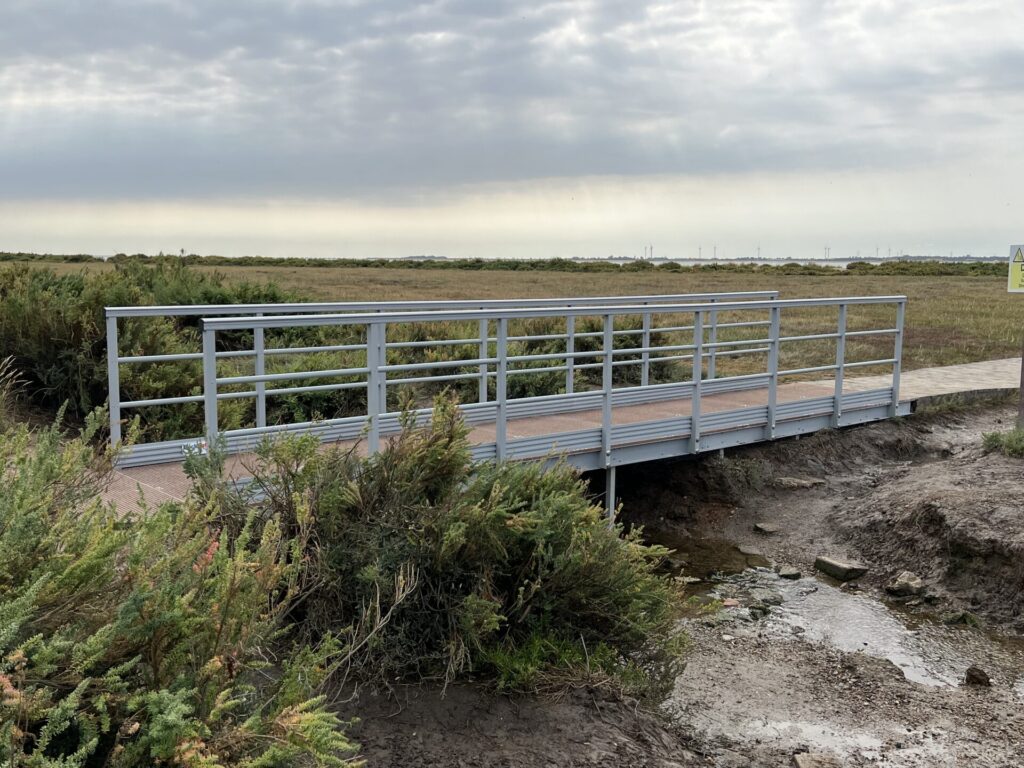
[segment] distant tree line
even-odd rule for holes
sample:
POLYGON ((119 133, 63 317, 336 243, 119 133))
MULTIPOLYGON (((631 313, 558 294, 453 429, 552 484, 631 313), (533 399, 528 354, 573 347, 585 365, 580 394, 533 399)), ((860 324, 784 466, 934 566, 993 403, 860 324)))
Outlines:
POLYGON ((173 258, 190 265, 228 267, 261 267, 265 266, 412 269, 494 271, 537 271, 603 273, 663 272, 694 273, 712 272, 799 275, 824 275, 863 274, 925 276, 988 276, 1007 277, 1006 262, 960 262, 917 260, 894 260, 877 264, 861 261, 852 262, 844 267, 794 263, 777 265, 719 262, 697 265, 684 265, 672 262, 656 264, 641 260, 619 264, 608 261, 579 261, 561 258, 543 259, 461 259, 411 258, 407 259, 297 258, 255 256, 231 257, 211 255, 186 254, 170 257, 162 253, 156 255, 120 253, 108 259, 84 254, 68 255, 0 252, 0 262, 82 263, 108 261, 116 264, 141 263, 173 258))

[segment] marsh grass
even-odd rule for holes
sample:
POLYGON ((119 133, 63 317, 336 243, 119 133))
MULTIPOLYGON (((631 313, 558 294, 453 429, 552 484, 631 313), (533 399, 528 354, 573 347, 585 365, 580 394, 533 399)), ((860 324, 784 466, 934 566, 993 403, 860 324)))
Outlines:
MULTIPOLYGON (((495 272, 464 269, 327 266, 224 265, 215 270, 204 263, 189 268, 176 259, 117 265, 94 263, 51 263, 44 268, 17 266, 0 269, 0 354, 12 354, 29 399, 52 410, 69 400, 69 414, 79 416, 103 401, 107 389, 101 313, 103 304, 325 300, 512 298, 779 289, 783 297, 906 293, 909 298, 903 360, 904 370, 1018 355, 1024 326, 1024 304, 1007 294, 1001 277, 982 275, 887 274, 879 270, 795 274, 746 270, 571 272, 531 270, 495 272)), ((431 338, 468 339, 466 343, 438 349, 392 347, 387 362, 394 364, 473 359, 480 353, 476 324, 434 323, 389 327, 388 343, 399 345, 431 338)), ((268 424, 365 414, 365 390, 353 389, 313 393, 285 393, 269 399, 268 424)), ((190 362, 121 366, 123 399, 194 395, 201 392, 200 365, 190 362)), ((127 352, 196 352, 200 347, 196 320, 139 319, 122 323, 122 348, 127 352)), ((429 377, 429 371, 389 375, 389 409, 410 402, 426 406, 441 389, 451 388, 464 403, 478 399, 479 380, 402 382, 402 378, 429 377)), ((191 405, 138 409, 144 440, 191 436, 201 432, 202 405, 191 405)), ((364 352, 268 356, 270 373, 366 366, 364 352)), ((267 346, 362 343, 362 328, 269 330, 267 346)), ((783 343, 779 359, 783 371, 835 363, 834 340, 783 343)), ((836 309, 783 311, 783 335, 805 335, 835 329, 836 309)), ((510 398, 564 392, 565 373, 518 373, 509 378, 510 398)), ((716 377, 766 372, 767 353, 735 355, 723 349, 716 355, 716 377)), ((848 338, 845 357, 849 362, 891 358, 892 335, 848 338)), ((896 315, 892 306, 857 306, 849 308, 848 330, 893 327, 896 315)), ((223 400, 220 411, 222 430, 254 425, 253 399, 223 400)), ((692 360, 659 362, 654 355, 651 368, 653 382, 688 381, 693 372, 692 360)), ((511 335, 557 335, 565 333, 564 320, 541 318, 512 324, 511 335)), ((556 354, 566 348, 562 339, 510 343, 510 354, 556 354)), ((721 328, 718 341, 763 339, 766 327, 721 328)), ((220 376, 253 374, 252 359, 236 358, 219 362, 220 376)), ((221 333, 218 338, 222 350, 251 349, 251 333, 221 333)), ((574 384, 577 392, 600 385, 600 367, 578 369, 574 384)), ((615 386, 639 383, 639 365, 616 366, 615 386)), ((722 311, 719 322, 765 320, 764 314, 722 311)), ((692 333, 656 333, 657 344, 689 344, 692 333)), ((888 365, 848 369, 847 378, 890 372, 888 365)), ((576 350, 597 350, 601 338, 579 336, 576 350)), ((579 333, 600 331, 599 315, 581 320, 579 333)), ((692 317, 663 315, 655 325, 690 324, 692 317)), ((298 380, 294 385, 354 382, 352 378, 298 380)), ((831 378, 829 372, 784 377, 783 381, 831 378)), ((639 336, 615 336, 617 348, 639 344, 639 336)), ((639 328, 639 317, 617 319, 617 329, 639 328)), ((468 365, 434 372, 476 374, 479 366, 468 365)), ((555 360, 521 363, 522 368, 542 368, 562 364, 555 360)), ((488 398, 494 398, 494 376, 488 381, 488 398)), ((243 385, 225 387, 226 391, 252 389, 243 385)))
POLYGON ((998 451, 1009 457, 1018 458, 1024 458, 1024 428, 1019 427, 1005 432, 999 432, 987 433, 983 435, 983 445, 986 451, 998 451))

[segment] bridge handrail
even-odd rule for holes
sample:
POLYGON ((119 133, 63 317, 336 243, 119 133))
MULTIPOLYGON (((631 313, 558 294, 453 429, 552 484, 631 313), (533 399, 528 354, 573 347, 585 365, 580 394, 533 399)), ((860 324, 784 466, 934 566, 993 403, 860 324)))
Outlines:
MULTIPOLYGON (((712 312, 767 310, 770 314, 768 338, 706 343, 713 349, 739 345, 767 345, 754 351, 768 351, 768 430, 775 435, 778 379, 782 376, 835 371, 834 419, 838 424, 842 405, 843 371, 850 366, 892 365, 891 412, 897 411, 903 328, 906 296, 894 295, 736 302, 714 302, 648 305, 635 304, 593 307, 517 308, 499 311, 467 310, 365 314, 312 315, 241 318, 203 318, 204 384, 207 438, 214 441, 218 434, 218 385, 366 375, 365 385, 361 381, 323 387, 367 387, 368 446, 372 453, 380 448, 380 418, 386 411, 387 373, 481 366, 480 381, 486 381, 488 367, 494 364, 497 386, 495 432, 496 457, 504 458, 507 447, 507 380, 510 375, 526 371, 509 370, 509 363, 565 358, 567 366, 580 357, 602 357, 602 362, 581 367, 602 367, 602 436, 610 462, 612 425, 612 369, 617 363, 637 364, 637 360, 615 361, 616 354, 642 355, 643 375, 641 387, 647 386, 650 353, 687 352, 691 354, 656 358, 655 362, 684 359, 692 360, 691 437, 695 453, 699 442, 701 384, 704 380, 703 364, 706 355, 704 318, 712 312), (221 330, 323 326, 357 324, 367 326, 367 366, 327 371, 309 371, 218 378, 216 368, 216 333, 221 330), (488 342, 476 358, 389 366, 385 357, 387 324, 471 320, 497 324, 497 353, 489 355, 490 334, 480 333, 488 342), (508 356, 508 325, 510 320, 557 316, 567 319, 596 314, 603 316, 603 344, 600 351, 508 356), (845 360, 846 315, 849 305, 896 304, 897 314, 896 327, 853 332, 862 335, 894 335, 894 356, 875 360, 849 362, 845 360), (782 336, 779 320, 783 309, 833 307, 839 308, 838 329, 832 333, 782 336), (833 364, 779 370, 779 348, 783 342, 837 340, 837 359, 833 364), (652 326, 652 315, 693 313, 694 343, 651 347, 650 334, 660 330, 652 326), (613 345, 615 316, 642 314, 644 338, 641 346, 616 350, 613 345)), ((426 377, 435 381, 475 377, 476 373, 426 377)), ((423 380, 413 377, 391 383, 406 383, 423 380)), ((246 434, 259 434, 258 429, 246 430, 246 434)))
MULTIPOLYGON (((681 314, 702 311, 751 311, 775 308, 804 308, 826 306, 905 303, 908 297, 902 295, 880 296, 774 300, 769 301, 676 303, 609 305, 597 305, 601 312, 595 312, 593 307, 556 306, 549 308, 528 308, 505 310, 497 314, 488 310, 463 310, 423 312, 384 312, 371 314, 372 322, 386 323, 452 321, 482 319, 524 319, 554 316, 550 309, 559 309, 558 316, 633 315, 655 312, 662 314, 681 314)), ((335 325, 365 324, 371 321, 366 314, 346 313, 342 314, 291 315, 255 317, 202 317, 202 328, 216 331, 261 328, 309 327, 335 325)))
MULTIPOLYGON (((779 297, 777 290, 718 292, 563 298, 467 300, 412 300, 373 302, 319 302, 210 305, 166 305, 105 308, 108 375, 108 396, 111 442, 116 444, 121 438, 121 411, 123 407, 138 407, 199 401, 195 397, 159 398, 122 402, 119 365, 196 360, 202 359, 202 353, 120 355, 118 320, 125 318, 158 317, 269 315, 328 312, 428 311, 473 308, 482 310, 521 307, 601 306, 605 304, 632 301, 653 304, 686 300, 728 301, 779 297)), ((266 354, 301 353, 298 349, 263 349, 263 329, 254 329, 254 350, 235 350, 218 353, 217 358, 242 357, 262 357, 266 354)), ((301 351, 345 351, 350 346, 336 345, 332 347, 309 348, 301 351)), ((260 391, 258 396, 262 402, 264 393, 260 391)))
POLYGON ((712 292, 677 294, 547 298, 531 299, 455 300, 407 300, 391 301, 272 303, 250 304, 131 306, 105 307, 106 317, 203 316, 265 314, 286 315, 299 313, 403 311, 442 309, 499 309, 505 307, 518 307, 603 306, 609 304, 620 304, 632 301, 642 303, 671 303, 683 300, 737 300, 778 297, 779 291, 712 292))
MULTIPOLYGON (((239 447, 262 435, 313 427, 313 422, 266 425, 266 401, 268 396, 349 389, 366 390, 366 415, 345 416, 316 423, 341 429, 346 436, 364 424, 371 452, 379 449, 383 417, 392 430, 394 413, 387 408, 388 386, 473 379, 479 380, 480 401, 462 406, 466 411, 495 424, 494 454, 503 459, 508 449, 508 402, 513 400, 515 416, 554 412, 566 413, 601 402, 603 451, 609 462, 613 446, 612 403, 656 401, 663 393, 690 398, 689 439, 695 453, 701 444, 701 388, 714 392, 755 387, 768 388, 767 434, 774 437, 777 414, 793 407, 777 408, 778 379, 829 371, 835 374, 832 423, 839 426, 845 401, 855 408, 858 395, 843 396, 844 371, 854 367, 891 365, 892 385, 871 395, 884 398, 891 413, 897 413, 906 297, 901 295, 754 300, 697 300, 687 294, 687 301, 657 301, 652 297, 627 297, 630 303, 620 304, 621 297, 589 297, 586 305, 551 304, 523 306, 524 302, 504 300, 489 309, 476 309, 482 302, 460 302, 474 308, 452 308, 452 302, 421 302, 436 309, 375 311, 319 314, 269 314, 201 316, 202 353, 114 357, 110 365, 178 359, 203 359, 203 394, 117 403, 118 429, 121 409, 180 403, 204 403, 207 441, 224 434, 239 447), (365 341, 324 346, 264 348, 262 331, 279 328, 342 326, 365 326, 365 341), (266 372, 264 362, 268 355, 336 350, 366 352, 329 370, 266 372), (461 328, 478 321, 480 333, 474 338, 387 342, 388 325, 450 322, 461 328), (824 333, 781 334, 780 317, 785 309, 838 308, 836 326, 824 333), (835 361, 827 364, 784 369, 779 363, 780 346, 787 343, 835 341, 835 361), (565 370, 566 390, 558 394, 508 398, 509 377, 565 370), (477 345, 477 354, 467 358, 388 363, 387 350, 411 346, 438 347, 453 344, 477 345), (219 431, 218 400, 256 398, 256 426, 219 431), (896 305, 896 324, 857 330, 846 330, 847 309, 853 305, 896 305), (720 351, 732 356, 768 353, 767 371, 715 378, 714 361, 720 351), (892 335, 894 352, 878 359, 846 361, 846 338, 892 335), (672 361, 690 361, 693 369, 689 382, 650 384, 651 366, 672 361), (533 318, 557 318, 565 323, 565 332, 510 336, 510 321, 533 318), (217 351, 217 333, 237 330, 253 331, 254 350, 217 351), (532 339, 565 341, 565 350, 510 355, 509 342, 532 339), (217 361, 224 357, 256 357, 254 375, 218 376, 217 361), (572 390, 576 370, 602 369, 600 389, 582 392, 572 390), (719 341, 716 330, 729 327, 768 328, 767 336, 719 341), (640 385, 612 386, 612 370, 621 365, 641 367, 640 385), (718 323, 718 314, 766 312, 768 319, 718 323), (575 333, 575 320, 581 317, 601 317, 601 330, 575 333), (274 382, 334 378, 331 383, 268 389, 274 382), (616 317, 640 316, 641 328, 615 329, 616 317), (602 337, 596 350, 576 349, 574 341, 586 337, 602 337), (616 335, 642 336, 638 344, 615 347, 616 335), (670 325, 657 328, 653 318, 667 315, 670 325), (243 391, 222 391, 223 386, 256 385, 243 391), (490 381, 494 381, 494 399, 487 402, 490 381), (678 315, 692 315, 692 321, 679 322, 678 315), (682 337, 657 336, 670 332, 682 333, 682 337), (543 367, 514 367, 537 362, 543 367)), ((112 402, 112 440, 116 434, 112 402)))

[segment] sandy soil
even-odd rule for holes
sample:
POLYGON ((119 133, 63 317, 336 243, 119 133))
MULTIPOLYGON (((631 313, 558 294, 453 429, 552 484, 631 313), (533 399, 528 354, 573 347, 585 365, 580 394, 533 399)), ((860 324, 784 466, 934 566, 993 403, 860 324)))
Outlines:
POLYGON ((794 754, 807 751, 834 756, 843 766, 1024 766, 1024 640, 1019 638, 1024 538, 1024 462, 982 452, 981 433, 1009 426, 1011 411, 996 408, 912 418, 738 451, 725 459, 682 462, 620 473, 627 515, 679 550, 673 564, 691 583, 694 609, 685 624, 694 644, 686 669, 659 714, 579 691, 557 702, 530 697, 506 698, 468 687, 401 690, 398 699, 364 697, 352 707, 364 720, 352 730, 372 766, 791 766, 794 754), (814 558, 821 554, 859 560, 871 569, 852 590, 814 572, 814 558), (914 570, 927 584, 923 596, 894 601, 883 586, 902 570, 914 570), (973 663, 991 675, 992 687, 963 686, 964 670, 973 663), (982 626, 948 625, 942 620, 967 610, 982 626), (781 579, 772 567, 793 566, 802 573, 798 580, 781 579), (778 529, 769 536, 754 530, 755 522, 778 529))

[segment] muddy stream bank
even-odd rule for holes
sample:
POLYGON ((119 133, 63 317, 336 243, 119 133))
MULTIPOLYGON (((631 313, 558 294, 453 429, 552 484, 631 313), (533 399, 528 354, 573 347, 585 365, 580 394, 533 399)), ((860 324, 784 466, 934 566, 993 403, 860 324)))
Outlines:
POLYGON ((981 451, 981 434, 1006 427, 1012 414, 1001 406, 894 421, 741 450, 726 457, 619 470, 625 520, 643 526, 648 538, 675 550, 666 566, 689 597, 682 625, 691 642, 686 668, 659 711, 651 712, 583 690, 555 702, 533 697, 502 698, 467 687, 441 693, 423 688, 402 690, 397 700, 363 698, 354 709, 364 718, 352 734, 363 743, 371 765, 535 766, 792 766, 796 755, 820 757, 819 766, 1024 766, 1024 462, 981 451), (814 567, 821 556, 865 566, 868 572, 850 582, 837 581, 814 567))

